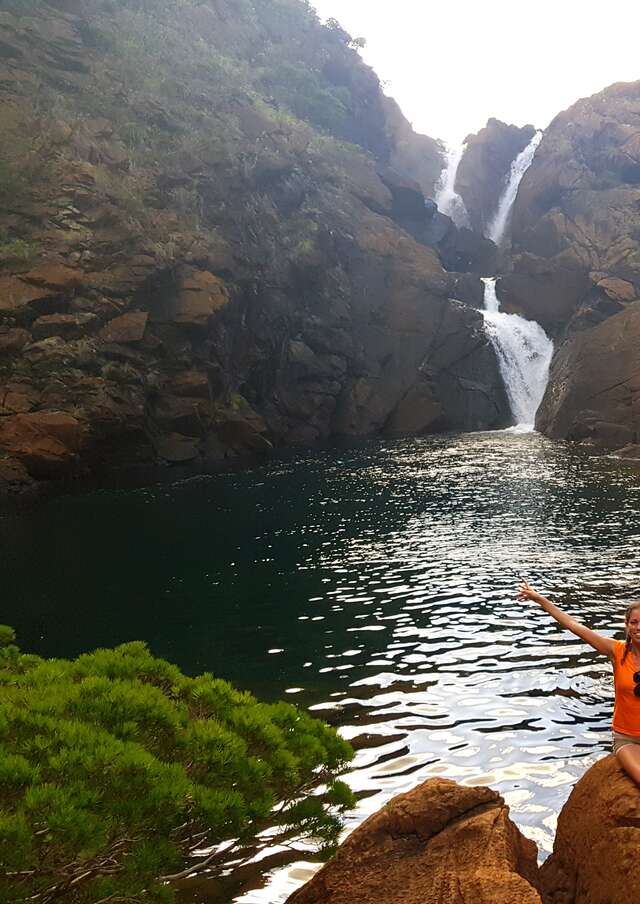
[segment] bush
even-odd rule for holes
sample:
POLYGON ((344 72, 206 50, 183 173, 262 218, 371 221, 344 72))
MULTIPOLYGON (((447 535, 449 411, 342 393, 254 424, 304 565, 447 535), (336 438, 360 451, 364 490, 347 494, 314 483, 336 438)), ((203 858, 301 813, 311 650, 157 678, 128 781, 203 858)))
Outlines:
POLYGON ((0 902, 63 902, 172 901, 168 874, 207 869, 215 876, 250 843, 264 830, 271 829, 269 844, 307 835, 328 852, 337 844, 341 812, 354 803, 350 790, 335 778, 352 756, 351 748, 329 727, 288 703, 265 704, 209 674, 190 679, 172 664, 152 656, 145 644, 137 641, 83 655, 72 661, 24 655, 15 645, 12 629, 0 628, 0 902), (199 859, 194 853, 225 841, 234 843, 199 859))

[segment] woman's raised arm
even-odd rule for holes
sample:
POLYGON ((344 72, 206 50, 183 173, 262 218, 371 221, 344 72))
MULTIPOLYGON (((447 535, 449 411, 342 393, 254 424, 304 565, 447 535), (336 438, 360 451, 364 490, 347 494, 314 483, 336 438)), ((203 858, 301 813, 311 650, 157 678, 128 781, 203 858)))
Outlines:
POLYGON ((555 605, 549 600, 529 586, 527 582, 523 581, 518 596, 518 600, 531 600, 537 603, 553 618, 562 626, 583 640, 599 652, 613 659, 614 655, 615 641, 597 633, 574 619, 555 605))

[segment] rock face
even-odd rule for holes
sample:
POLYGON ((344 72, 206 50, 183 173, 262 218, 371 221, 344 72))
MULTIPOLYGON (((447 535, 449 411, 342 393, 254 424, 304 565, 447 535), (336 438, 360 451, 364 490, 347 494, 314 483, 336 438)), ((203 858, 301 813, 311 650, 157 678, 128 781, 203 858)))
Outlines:
POLYGON ((431 779, 409 792, 398 796, 354 831, 341 846, 336 857, 287 900, 293 904, 419 904, 445 901, 449 904, 540 904, 541 899, 533 884, 537 871, 535 844, 524 837, 509 819, 508 809, 498 794, 487 788, 463 787, 445 779, 431 779))
POLYGON ((535 133, 534 126, 528 125, 520 128, 514 125, 509 125, 494 118, 490 118, 486 126, 477 133, 469 135, 465 140, 466 148, 459 165, 456 177, 456 190, 463 198, 473 230, 479 234, 484 234, 496 211, 500 197, 505 187, 510 171, 511 164, 522 150, 528 145, 535 133))
MULTIPOLYGON (((0 463, 13 481, 152 461, 206 463, 287 443, 308 443, 336 434, 394 433, 506 426, 510 418, 493 353, 481 331, 477 311, 460 303, 477 289, 443 270, 436 240, 429 233, 434 212, 423 199, 442 165, 438 143, 415 135, 339 27, 324 27, 304 4, 250 3, 228 0, 207 4, 161 2, 113 7, 99 0, 79 0, 37 8, 10 0, 0 15, 0 463), (78 428, 68 443, 53 424, 60 417, 72 417, 78 428)), ((450 235, 447 253, 459 271, 472 270, 473 244, 464 251, 450 235)))
POLYGON ((638 319, 632 312, 625 313, 640 297, 640 235, 638 231, 638 207, 640 203, 640 82, 616 85, 579 102, 555 118, 544 135, 533 162, 522 181, 514 207, 512 233, 513 271, 498 282, 498 294, 505 310, 516 311, 538 320, 556 339, 559 347, 565 340, 570 344, 558 351, 547 398, 540 413, 540 427, 553 436, 589 436, 601 444, 614 446, 637 432, 637 418, 632 397, 622 400, 613 385, 612 372, 619 376, 626 388, 640 366, 636 351, 640 335, 629 336, 624 368, 606 352, 606 342, 619 346, 613 334, 622 327, 637 331, 638 319), (588 365, 579 363, 593 350, 599 363, 594 374, 587 375, 588 365), (610 318, 617 320, 608 328, 599 328, 610 318), (574 360, 577 366, 574 377, 570 369, 574 360), (583 338, 571 338, 587 330, 583 338))
POLYGON ((443 149, 440 143, 429 137, 415 133, 401 111, 397 103, 391 98, 383 97, 386 124, 391 143, 390 165, 397 171, 417 181, 424 196, 429 199, 434 197, 435 187, 445 164, 443 149))
POLYGON ((549 436, 574 440, 588 440, 606 447, 619 448, 640 442, 640 301, 635 301, 597 326, 577 333, 562 345, 553 360, 548 387, 537 416, 538 427, 549 436))
POLYGON ((633 899, 640 880, 640 864, 638 860, 640 845, 640 795, 637 787, 622 771, 612 755, 595 764, 577 784, 560 814, 553 853, 541 868, 540 879, 546 904, 625 904, 633 899))

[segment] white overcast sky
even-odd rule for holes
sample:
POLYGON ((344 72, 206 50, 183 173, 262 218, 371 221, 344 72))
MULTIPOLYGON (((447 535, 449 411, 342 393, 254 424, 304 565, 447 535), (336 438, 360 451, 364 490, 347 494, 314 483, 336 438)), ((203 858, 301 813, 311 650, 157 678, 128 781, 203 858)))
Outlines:
POLYGON ((544 128, 556 114, 580 98, 597 92, 614 82, 640 80, 640 4, 635 0, 527 0, 371 0, 310 0, 322 19, 334 16, 352 36, 363 36, 368 42, 362 54, 384 83, 385 92, 396 99, 416 130, 451 143, 459 143, 465 135, 482 127, 490 115, 521 126, 527 123, 544 128))

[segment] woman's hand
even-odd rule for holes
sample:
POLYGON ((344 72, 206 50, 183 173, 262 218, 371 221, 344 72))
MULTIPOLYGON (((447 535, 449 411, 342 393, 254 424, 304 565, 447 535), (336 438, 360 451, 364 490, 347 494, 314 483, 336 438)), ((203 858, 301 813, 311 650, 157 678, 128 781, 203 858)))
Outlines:
POLYGON ((524 579, 520 587, 517 599, 520 600, 530 600, 539 603, 545 599, 542 595, 533 589, 524 579))

